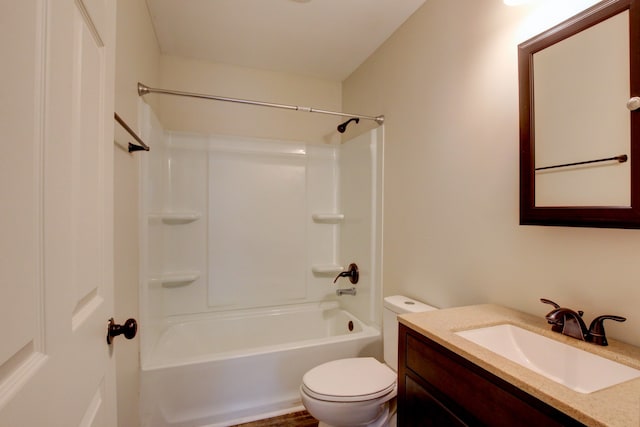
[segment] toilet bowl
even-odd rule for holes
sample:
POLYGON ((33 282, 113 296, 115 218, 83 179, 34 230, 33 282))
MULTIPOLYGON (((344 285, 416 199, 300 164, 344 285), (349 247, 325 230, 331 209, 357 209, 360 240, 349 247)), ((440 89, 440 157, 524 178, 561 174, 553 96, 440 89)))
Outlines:
POLYGON ((429 311, 436 308, 402 296, 385 297, 383 318, 384 326, 383 331, 385 364, 371 357, 350 358, 331 361, 320 365, 307 372, 303 377, 300 393, 303 404, 309 413, 320 421, 320 427, 354 427, 358 426, 375 427, 395 427, 395 402, 397 394, 397 354, 398 334, 397 315, 403 313, 429 311))
POLYGON ((309 371, 304 375, 301 390, 302 401, 307 410, 318 419, 332 426, 369 426, 384 415, 389 412, 387 403, 395 397, 397 393, 395 372, 372 357, 335 360, 318 366, 309 371))

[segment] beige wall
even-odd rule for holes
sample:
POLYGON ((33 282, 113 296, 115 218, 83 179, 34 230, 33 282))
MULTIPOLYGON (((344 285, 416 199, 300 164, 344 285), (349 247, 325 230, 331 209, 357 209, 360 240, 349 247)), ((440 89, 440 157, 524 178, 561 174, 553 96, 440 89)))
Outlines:
MULTIPOLYGON (((130 154, 126 151, 127 139, 117 137, 117 143, 114 147, 114 209, 115 319, 122 324, 129 317, 139 318, 138 299, 138 225, 139 161, 145 152, 130 154)), ((151 85, 159 81, 159 51, 144 0, 118 0, 117 9, 116 86, 115 110, 138 134, 138 98, 135 86, 139 80, 151 85)), ((131 341, 122 340, 116 342, 115 351, 117 371, 118 425, 122 427, 133 427, 138 425, 139 337, 131 341)), ((116 130, 116 135, 123 135, 121 128, 116 130)))
POLYGON ((537 301, 542 296, 575 309, 583 309, 587 320, 605 313, 627 316, 627 323, 608 322, 607 329, 609 335, 640 346, 640 258, 640 230, 629 230, 519 226, 517 44, 545 28, 541 22, 534 22, 534 7, 508 7, 498 0, 428 0, 425 5, 343 84, 343 108, 356 111, 368 108, 385 115, 384 290, 386 295, 401 293, 443 307, 489 302, 502 304, 542 316, 550 309, 537 301))
MULTIPOLYGON (((162 87, 167 89, 208 94, 224 97, 236 98, 330 110, 341 110, 341 83, 290 74, 167 56, 162 56, 162 87)), ((165 129, 206 133, 225 134, 316 143, 331 143, 339 140, 339 133, 335 130, 340 118, 299 111, 284 110, 216 101, 152 94, 146 98, 157 99, 160 105, 157 114, 165 129)))

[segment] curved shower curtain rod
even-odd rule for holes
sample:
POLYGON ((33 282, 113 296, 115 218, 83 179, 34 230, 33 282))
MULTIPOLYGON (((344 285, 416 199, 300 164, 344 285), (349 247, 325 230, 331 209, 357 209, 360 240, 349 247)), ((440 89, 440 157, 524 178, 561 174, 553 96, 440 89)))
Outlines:
POLYGON ((164 94, 197 98, 238 103, 276 108, 300 111, 347 117, 364 119, 374 121, 381 126, 384 122, 384 116, 370 116, 323 110, 308 107, 271 103, 249 100, 224 97, 202 94, 178 91, 154 88, 138 83, 138 95, 141 96, 152 93, 164 94))

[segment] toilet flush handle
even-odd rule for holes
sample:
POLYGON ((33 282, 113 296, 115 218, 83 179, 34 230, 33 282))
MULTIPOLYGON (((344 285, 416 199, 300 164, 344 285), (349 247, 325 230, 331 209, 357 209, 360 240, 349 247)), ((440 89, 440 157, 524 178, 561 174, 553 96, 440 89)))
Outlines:
POLYGON ((336 283, 339 278, 342 277, 348 277, 350 282, 353 284, 357 284, 359 279, 359 272, 358 267, 355 263, 351 263, 346 271, 344 271, 338 274, 335 279, 333 283, 336 283))

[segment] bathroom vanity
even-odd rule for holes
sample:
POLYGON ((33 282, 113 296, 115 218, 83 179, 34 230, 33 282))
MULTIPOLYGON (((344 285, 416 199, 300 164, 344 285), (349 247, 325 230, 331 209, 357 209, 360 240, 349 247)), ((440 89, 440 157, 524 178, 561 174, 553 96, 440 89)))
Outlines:
MULTIPOLYGON (((635 426, 640 425, 640 377, 589 393, 581 393, 550 379, 460 336, 457 332, 507 323, 633 368, 640 369, 640 349, 612 340, 607 348, 570 338, 551 331, 541 315, 540 318, 496 305, 477 305, 400 316, 398 387, 398 423, 399 427, 414 426, 464 426, 468 425, 517 426, 635 426)), ((572 371, 571 363, 566 369, 572 371)))

